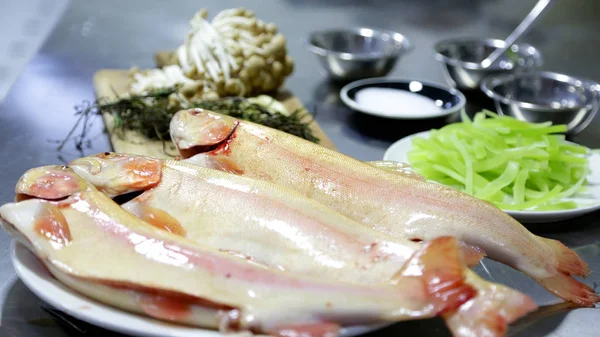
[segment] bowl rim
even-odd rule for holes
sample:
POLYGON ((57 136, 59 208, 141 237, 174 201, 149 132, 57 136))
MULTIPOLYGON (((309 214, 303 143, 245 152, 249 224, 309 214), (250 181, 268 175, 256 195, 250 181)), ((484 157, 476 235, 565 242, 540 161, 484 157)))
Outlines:
POLYGON ((415 78, 408 78, 400 77, 396 78, 382 77, 374 77, 365 79, 357 80, 345 85, 340 91, 340 99, 349 107, 354 110, 362 112, 371 115, 391 119, 398 119, 413 120, 434 118, 438 118, 450 115, 460 111, 465 108, 467 100, 463 93, 452 87, 441 84, 415 78), (414 81, 418 81, 424 86, 433 87, 447 92, 459 98, 459 102, 454 106, 448 109, 443 109, 444 113, 439 115, 427 117, 418 117, 404 116, 400 117, 394 116, 384 116, 380 114, 374 113, 361 107, 357 102, 348 95, 349 91, 357 87, 364 85, 382 83, 409 83, 414 81))
POLYGON ((480 86, 481 90, 490 98, 496 101, 509 105, 516 105, 521 108, 530 109, 558 111, 567 111, 576 108, 582 108, 594 103, 592 101, 583 105, 579 105, 575 107, 568 107, 554 108, 550 106, 520 101, 503 96, 494 90, 497 85, 506 83, 509 80, 528 78, 541 78, 550 79, 559 82, 568 83, 577 87, 581 87, 586 91, 592 91, 596 96, 596 101, 600 94, 600 84, 594 81, 588 79, 576 77, 560 73, 548 71, 541 71, 533 73, 507 74, 485 77, 480 86))
MULTIPOLYGON (((501 47, 505 44, 505 40, 494 38, 461 37, 463 38, 451 38, 438 41, 434 44, 435 58, 439 61, 443 62, 447 64, 473 70, 502 70, 496 63, 487 68, 482 67, 480 63, 463 61, 449 57, 441 53, 440 49, 444 46, 452 44, 457 44, 477 42, 482 42, 487 45, 497 48, 501 47)), ((540 67, 543 63, 543 57, 537 48, 530 44, 526 43, 513 43, 520 48, 534 50, 530 55, 534 58, 535 62, 534 67, 540 67)))
POLYGON ((310 33, 308 38, 305 42, 310 51, 320 56, 325 56, 332 55, 340 59, 347 60, 370 60, 393 57, 397 57, 404 53, 409 51, 414 48, 412 41, 405 35, 395 31, 387 29, 382 29, 373 27, 359 26, 361 27, 332 28, 315 31, 310 33), (363 53, 338 52, 317 46, 312 42, 315 37, 326 33, 337 32, 350 32, 360 35, 362 30, 369 30, 374 34, 387 34, 400 44, 396 45, 391 51, 384 52, 382 51, 378 51, 363 53))

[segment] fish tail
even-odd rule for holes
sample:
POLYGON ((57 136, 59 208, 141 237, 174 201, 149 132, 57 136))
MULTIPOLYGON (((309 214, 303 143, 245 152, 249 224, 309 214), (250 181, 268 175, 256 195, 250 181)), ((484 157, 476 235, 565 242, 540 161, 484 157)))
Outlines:
POLYGON ((536 304, 527 296, 519 292, 504 286, 489 283, 490 285, 480 286, 477 296, 468 301, 455 311, 447 314, 444 317, 447 325, 454 337, 470 337, 474 336, 497 337, 505 336, 509 324, 537 308, 536 304))
POLYGON ((580 276, 584 277, 589 275, 591 271, 587 263, 583 260, 573 251, 558 241, 544 238, 539 238, 545 244, 553 250, 556 261, 554 275, 544 278, 536 278, 538 282, 553 294, 565 300, 581 306, 589 307, 600 301, 600 296, 598 296, 592 288, 572 277, 575 276, 580 276))
POLYGON ((565 300, 584 307, 592 307, 596 303, 600 302, 600 296, 590 287, 585 284, 580 282, 569 275, 561 273, 551 277, 538 280, 539 283, 552 293, 565 300))
POLYGON ((545 243, 547 245, 551 247, 557 257, 558 261, 557 268, 558 272, 567 275, 581 276, 584 277, 589 275, 591 271, 587 263, 578 256, 574 251, 570 249, 560 242, 556 240, 541 238, 545 243))
POLYGON ((424 244, 422 248, 413 254, 400 271, 394 276, 393 280, 402 277, 412 276, 420 278, 424 284, 425 291, 431 301, 436 305, 438 314, 455 309, 476 295, 477 291, 470 285, 465 282, 465 269, 459 244, 457 240, 451 237, 439 237, 424 244))

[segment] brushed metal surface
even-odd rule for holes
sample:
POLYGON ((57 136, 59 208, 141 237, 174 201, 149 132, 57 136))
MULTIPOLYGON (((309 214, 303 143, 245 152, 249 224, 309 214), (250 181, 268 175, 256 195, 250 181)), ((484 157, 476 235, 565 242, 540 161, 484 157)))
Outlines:
MULTIPOLYGON (((415 122, 382 120, 350 111, 338 100, 340 86, 327 81, 316 58, 307 51, 304 42, 311 31, 344 26, 372 26, 401 32, 411 37, 417 47, 401 61, 389 76, 415 78, 444 84, 443 74, 434 58, 432 49, 435 42, 445 38, 464 36, 505 37, 532 6, 535 0, 468 0, 444 1, 380 0, 364 1, 308 0, 254 1, 251 5, 244 1, 176 1, 140 0, 74 1, 40 51, 25 68, 0 105, 0 203, 12 201, 15 182, 26 169, 37 166, 71 160, 79 155, 71 145, 59 155, 52 141, 62 139, 74 123, 73 105, 94 98, 92 75, 101 68, 152 67, 154 51, 174 47, 180 43, 187 29, 187 22, 199 6, 206 5, 211 16, 221 9, 245 5, 253 8, 260 18, 276 23, 287 37, 289 51, 296 61, 296 71, 286 84, 308 107, 316 109, 318 121, 340 151, 362 160, 378 160, 392 142, 406 135, 441 126, 442 121, 415 122)), ((600 69, 597 65, 597 56, 600 49, 599 21, 592 13, 600 13, 600 1, 560 1, 523 40, 539 48, 545 59, 545 69, 600 80, 600 69)), ((509 332, 510 336, 541 336, 564 337, 599 336, 597 323, 600 311, 592 309, 567 309, 560 305, 557 299, 520 273, 491 261, 486 261, 475 269, 484 277, 516 288, 532 296, 543 308, 514 325, 509 332)), ((39 307, 39 300, 17 280, 9 260, 9 236, 0 230, 0 336, 67 336, 39 307)), ((530 228, 538 234, 560 240, 578 251, 595 272, 586 282, 591 285, 600 284, 600 212, 565 222, 536 225, 530 228)), ((403 323, 372 334, 376 336, 449 336, 439 319, 403 323)), ((590 126, 571 140, 600 149, 599 117, 590 126)), ((99 118, 91 134, 96 135, 85 154, 110 150, 110 145, 102 130, 102 123, 99 118)), ((470 113, 482 106, 490 107, 490 102, 468 95, 470 113)), ((0 12, 0 18, 11 13, 0 12)))
POLYGON ((1 14, 0 27, 0 77, 0 102, 2 100, 26 64, 38 51, 69 4, 69 0, 20 0, 18 1, 0 1, 1 14))

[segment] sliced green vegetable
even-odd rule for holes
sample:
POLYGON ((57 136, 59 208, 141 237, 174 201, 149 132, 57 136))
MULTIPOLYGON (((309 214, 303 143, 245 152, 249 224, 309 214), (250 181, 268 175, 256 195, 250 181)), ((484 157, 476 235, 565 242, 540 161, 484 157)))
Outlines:
POLYGON ((521 204, 525 202, 525 187, 526 181, 529 176, 529 171, 528 169, 524 169, 518 173, 515 179, 513 187, 513 196, 515 204, 521 204))
POLYGON ((566 130, 566 125, 553 125, 549 122, 541 123, 529 123, 507 116, 501 117, 490 111, 480 111, 472 120, 465 114, 461 114, 462 122, 448 125, 438 130, 432 130, 428 139, 417 138, 413 140, 413 147, 408 155, 409 162, 417 172, 426 177, 491 202, 504 210, 560 210, 578 207, 574 202, 562 200, 579 192, 584 188, 589 170, 588 156, 591 151, 586 147, 566 142, 563 134, 566 130))

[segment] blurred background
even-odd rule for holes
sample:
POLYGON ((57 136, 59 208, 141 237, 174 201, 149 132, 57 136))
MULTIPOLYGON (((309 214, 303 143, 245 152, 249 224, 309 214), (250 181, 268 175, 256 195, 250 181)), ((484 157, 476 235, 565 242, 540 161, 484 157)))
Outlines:
MULTIPOLYGON (((445 84, 439 64, 435 61, 432 47, 435 42, 445 38, 466 36, 505 38, 535 4, 536 0, 434 0, 424 1, 402 0, 325 0, 213 1, 190 1, 116 0, 94 1, 38 0, 3 1, 0 40, 0 100, 12 86, 11 104, 20 109, 40 109, 39 102, 24 98, 43 95, 52 115, 67 118, 76 102, 94 97, 91 79, 95 71, 104 68, 154 67, 153 52, 174 48, 182 42, 188 28, 188 20, 201 7, 207 7, 210 18, 222 9, 242 6, 251 7, 263 21, 274 22, 287 38, 288 49, 296 64, 296 69, 285 85, 308 106, 338 102, 338 88, 328 81, 314 56, 306 48, 306 38, 311 31, 335 27, 369 26, 394 30, 406 35, 416 48, 402 58, 389 76, 428 80, 445 84)), ((544 59, 543 69, 600 80, 600 68, 596 67, 600 25, 594 13, 600 12, 600 2, 589 0, 556 0, 554 5, 522 40, 540 49, 544 59)), ((342 127, 337 117, 319 115, 322 123, 333 122, 332 127, 342 127)), ((342 152, 350 150, 342 141, 339 145, 342 152)), ((594 142, 584 133, 579 136, 585 141, 594 142)))

